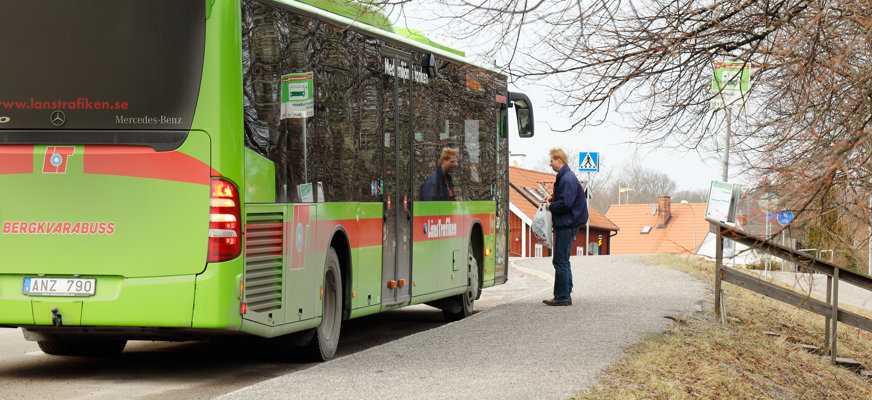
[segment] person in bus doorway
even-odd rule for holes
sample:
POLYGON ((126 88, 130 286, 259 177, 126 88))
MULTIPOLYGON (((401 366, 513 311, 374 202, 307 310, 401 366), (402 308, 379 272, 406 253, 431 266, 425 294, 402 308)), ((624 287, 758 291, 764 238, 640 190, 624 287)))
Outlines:
POLYGON ((555 269, 555 277, 553 293, 553 298, 542 302, 550 306, 568 306, 572 304, 571 294, 573 287, 573 282, 569 257, 570 249, 579 227, 588 222, 588 212, 585 194, 573 171, 567 166, 568 160, 566 153, 561 148, 554 148, 549 151, 551 168, 557 173, 556 179, 553 189, 553 196, 547 199, 546 207, 552 214, 552 224, 554 232, 552 263, 555 269))
POLYGON ((458 162, 457 158, 459 150, 446 147, 442 151, 436 171, 427 178, 420 187, 419 199, 423 201, 450 201, 459 200, 456 196, 451 172, 458 167, 458 162))

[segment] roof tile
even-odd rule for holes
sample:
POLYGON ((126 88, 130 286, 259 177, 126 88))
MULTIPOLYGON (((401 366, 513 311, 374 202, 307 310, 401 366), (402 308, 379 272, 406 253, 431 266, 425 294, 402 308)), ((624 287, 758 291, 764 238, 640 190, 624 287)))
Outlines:
POLYGON ((611 238, 610 254, 695 253, 709 230, 709 225, 704 218, 706 207, 706 203, 673 203, 669 206, 672 217, 665 228, 657 228, 658 216, 652 213, 652 204, 635 204, 611 205, 605 216, 615 223, 620 228, 620 232, 611 238), (651 231, 646 234, 641 233, 644 226, 651 226, 651 231))

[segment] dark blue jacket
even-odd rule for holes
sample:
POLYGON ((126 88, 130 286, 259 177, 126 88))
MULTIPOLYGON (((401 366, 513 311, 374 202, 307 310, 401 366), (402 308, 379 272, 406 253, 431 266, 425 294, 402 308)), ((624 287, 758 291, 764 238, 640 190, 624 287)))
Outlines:
POLYGON ((586 197, 580 184, 568 166, 564 165, 557 173, 553 197, 549 209, 552 214, 553 228, 576 227, 586 224, 588 220, 588 212, 587 208, 586 197))
POLYGON ((419 193, 419 201, 451 201, 455 200, 453 180, 451 176, 443 173, 441 166, 437 166, 436 171, 427 178, 421 185, 419 193))

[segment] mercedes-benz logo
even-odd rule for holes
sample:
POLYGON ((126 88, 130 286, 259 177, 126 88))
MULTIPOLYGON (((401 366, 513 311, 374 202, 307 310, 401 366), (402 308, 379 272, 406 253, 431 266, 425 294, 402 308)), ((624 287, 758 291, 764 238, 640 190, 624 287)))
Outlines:
POLYGON ((58 110, 54 110, 51 114, 50 120, 53 125, 57 127, 58 127, 62 126, 65 122, 65 118, 66 119, 65 115, 62 111, 58 110))

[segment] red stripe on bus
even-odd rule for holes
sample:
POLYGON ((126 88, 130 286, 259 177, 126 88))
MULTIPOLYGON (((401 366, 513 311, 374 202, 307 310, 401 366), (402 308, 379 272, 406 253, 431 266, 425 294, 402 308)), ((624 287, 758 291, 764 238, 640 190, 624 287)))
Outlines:
POLYGON ((35 145, 0 145, 0 175, 13 174, 31 174, 35 171, 33 170, 35 145))
POLYGON ((353 219, 313 221, 313 235, 316 231, 319 236, 310 242, 310 251, 326 251, 329 246, 330 235, 337 227, 341 225, 347 233, 350 247, 355 248, 378 246, 382 245, 382 225, 383 221, 382 218, 368 218, 366 219, 353 219))
POLYGON ((175 151, 158 152, 149 147, 139 146, 85 146, 84 155, 84 174, 90 174, 124 176, 182 182, 206 185, 210 185, 210 175, 221 176, 206 163, 189 155, 175 151))
MULTIPOLYGON (((377 246, 381 246, 383 237, 383 218, 368 218, 366 219, 351 219, 311 221, 309 242, 307 247, 309 252, 323 252, 328 249, 332 233, 340 226, 344 229, 348 236, 350 248, 359 248, 377 246)), ((493 233, 491 223, 496 220, 494 214, 472 214, 468 215, 440 215, 415 217, 412 229, 415 242, 465 237, 469 234, 472 224, 476 219, 480 221, 484 235, 489 235, 493 233), (442 224, 447 225, 452 224, 456 225, 453 229, 439 228, 442 224), (424 230, 424 223, 427 223, 429 230, 424 230), (432 229, 440 229, 439 233, 433 233, 432 229)), ((295 223, 285 225, 286 234, 290 236, 290 246, 294 245, 294 232, 297 228, 295 223)))
POLYGON ((351 246, 354 247, 362 247, 381 246, 383 238, 383 218, 372 218, 370 219, 361 219, 358 224, 359 232, 357 242, 357 246, 351 246))

